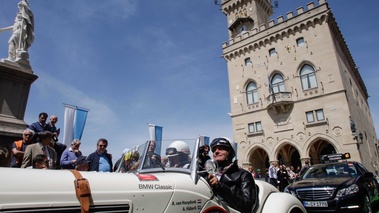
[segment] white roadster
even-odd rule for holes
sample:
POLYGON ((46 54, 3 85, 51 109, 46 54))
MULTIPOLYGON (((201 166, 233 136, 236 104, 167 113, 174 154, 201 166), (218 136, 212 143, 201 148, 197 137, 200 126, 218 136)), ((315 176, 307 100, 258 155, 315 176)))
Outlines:
MULTIPOLYGON (((129 212, 155 213, 160 212, 172 213, 185 212, 219 213, 238 212, 219 201, 213 193, 207 182, 201 175, 202 171, 199 171, 199 146, 203 144, 201 136, 198 140, 185 140, 191 146, 188 168, 176 168, 168 166, 164 163, 158 162, 158 166, 152 166, 148 161, 151 156, 148 152, 149 142, 144 143, 122 156, 122 162, 115 172, 111 173, 91 172, 79 172, 83 178, 75 177, 71 170, 46 170, 32 169, 0 168, 0 212, 129 212), (84 211, 85 207, 88 204, 88 209, 84 211)), ((252 212, 273 213, 297 213, 306 212, 302 204, 294 197, 289 194, 280 192, 274 187, 264 181, 256 180, 258 202, 252 212)), ((211 168, 207 168, 209 173, 211 168)))

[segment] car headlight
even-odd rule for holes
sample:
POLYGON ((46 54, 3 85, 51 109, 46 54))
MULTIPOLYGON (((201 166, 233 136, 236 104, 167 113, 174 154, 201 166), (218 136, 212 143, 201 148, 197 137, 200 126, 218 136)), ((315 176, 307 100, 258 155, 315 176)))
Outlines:
POLYGON ((288 193, 296 197, 296 196, 295 192, 291 190, 287 187, 286 186, 283 192, 288 193))
POLYGON ((341 189, 337 192, 336 197, 340 197, 351 194, 356 193, 360 190, 359 189, 358 185, 354 184, 350 185, 349 187, 341 189))

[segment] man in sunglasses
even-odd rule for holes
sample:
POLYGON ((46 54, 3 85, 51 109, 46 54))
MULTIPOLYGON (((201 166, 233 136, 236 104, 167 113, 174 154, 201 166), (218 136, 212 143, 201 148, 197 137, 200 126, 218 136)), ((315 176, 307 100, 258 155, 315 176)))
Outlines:
POLYGON ((229 139, 227 138, 216 138, 211 142, 210 146, 213 153, 213 158, 217 163, 218 166, 216 174, 208 174, 207 180, 216 196, 223 202, 225 202, 228 206, 241 212, 251 212, 255 206, 256 202, 258 202, 257 197, 257 193, 254 180, 251 173, 241 168, 237 164, 237 160, 233 161, 235 154, 234 148, 229 139))
POLYGON ((108 153, 107 152, 106 148, 108 144, 108 141, 104 138, 100 138, 97 143, 97 150, 89 155, 87 158, 88 161, 90 161, 89 167, 89 171, 106 172, 112 172, 113 165, 112 164, 112 155, 108 153))
POLYGON ((23 139, 18 141, 15 141, 12 145, 12 156, 11 167, 20 168, 21 166, 21 165, 26 147, 27 146, 32 143, 32 140, 34 135, 34 131, 30 129, 27 129, 23 131, 23 139))

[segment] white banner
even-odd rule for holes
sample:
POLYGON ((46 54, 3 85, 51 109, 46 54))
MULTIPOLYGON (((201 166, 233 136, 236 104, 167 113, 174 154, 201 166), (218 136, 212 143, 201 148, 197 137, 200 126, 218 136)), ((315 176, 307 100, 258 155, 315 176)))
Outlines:
POLYGON ((155 125, 153 124, 148 124, 149 126, 150 140, 156 141, 155 134, 155 125))
POLYGON ((74 133, 74 123, 76 108, 73 107, 68 105, 65 105, 64 120, 64 128, 63 143, 68 147, 70 147, 70 145, 73 139, 74 133))

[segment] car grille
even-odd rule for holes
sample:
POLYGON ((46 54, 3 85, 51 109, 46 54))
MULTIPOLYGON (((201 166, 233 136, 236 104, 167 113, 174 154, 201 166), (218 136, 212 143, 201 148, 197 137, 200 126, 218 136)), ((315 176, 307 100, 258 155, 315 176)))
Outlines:
POLYGON ((323 200, 332 198, 335 190, 335 188, 327 187, 318 188, 312 187, 314 188, 306 188, 298 189, 296 190, 296 194, 299 199, 308 200, 323 200))

